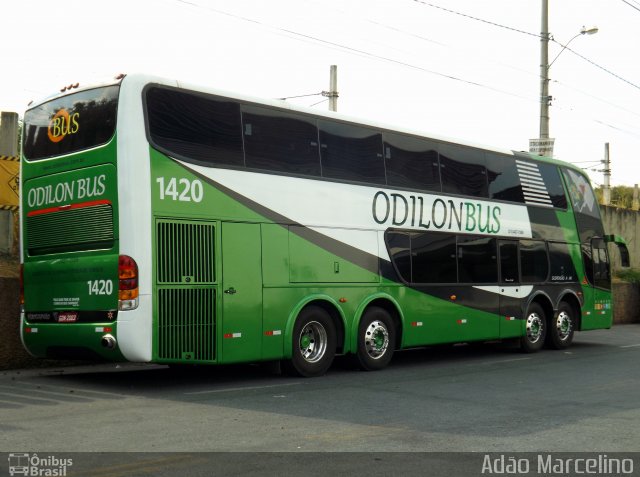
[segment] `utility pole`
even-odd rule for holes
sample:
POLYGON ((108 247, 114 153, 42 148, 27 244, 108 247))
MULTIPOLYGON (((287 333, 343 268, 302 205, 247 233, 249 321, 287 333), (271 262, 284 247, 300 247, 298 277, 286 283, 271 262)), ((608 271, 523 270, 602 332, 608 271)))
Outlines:
POLYGON ((610 205, 611 199, 610 179, 611 173, 610 160, 609 147, 609 143, 605 143, 605 154, 603 162, 604 163, 604 167, 603 171, 604 175, 603 196, 603 205, 610 205))
POLYGON ((551 99, 549 92, 549 65, 548 50, 550 35, 548 29, 548 0, 541 0, 542 4, 541 15, 541 30, 540 39, 541 43, 540 56, 540 103, 539 126, 539 133, 538 138, 530 139, 529 146, 529 152, 533 154, 553 157, 554 139, 549 138, 549 110, 551 99))
POLYGON ((549 79, 548 75, 549 71, 548 50, 549 39, 548 22, 548 0, 542 0, 541 23, 541 39, 540 62, 540 116, 539 139, 549 139, 549 105, 550 101, 549 92, 549 79))
POLYGON ((337 101, 338 97, 337 84, 337 65, 330 65, 330 87, 329 91, 327 95, 329 99, 329 110, 336 112, 337 110, 337 101))

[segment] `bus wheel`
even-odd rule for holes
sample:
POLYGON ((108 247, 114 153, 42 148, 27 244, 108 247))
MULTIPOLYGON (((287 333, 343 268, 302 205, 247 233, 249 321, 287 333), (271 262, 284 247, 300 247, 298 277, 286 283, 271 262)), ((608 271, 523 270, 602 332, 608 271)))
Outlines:
POLYGON ((565 302, 561 302, 558 311, 556 318, 552 320, 549 332, 547 336, 547 342, 548 346, 554 349, 564 349, 570 346, 572 342, 575 328, 575 322, 574 313, 572 307, 565 302))
POLYGON ((285 369, 289 374, 307 377, 313 377, 323 375, 332 364, 336 349, 336 334, 334 324, 327 311, 317 306, 308 306, 301 312, 296 321, 293 332, 293 343, 292 358, 284 363, 285 369))
POLYGON ((528 353, 535 352, 541 349, 544 344, 547 331, 547 325, 545 313, 541 306, 537 303, 531 303, 527 312, 525 323, 525 334, 520 340, 522 350, 528 353))
POLYGON ((395 329, 392 318, 384 309, 375 306, 368 309, 363 316, 359 326, 358 335, 357 359, 361 368, 368 371, 378 370, 387 366, 393 356, 395 344, 395 329))

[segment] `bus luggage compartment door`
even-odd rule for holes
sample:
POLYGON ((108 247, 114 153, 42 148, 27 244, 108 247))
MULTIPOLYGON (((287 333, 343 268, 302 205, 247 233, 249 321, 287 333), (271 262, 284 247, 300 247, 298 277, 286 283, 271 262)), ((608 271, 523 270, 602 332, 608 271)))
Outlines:
POLYGON ((222 291, 221 295, 222 305, 222 363, 252 361, 261 359, 262 331, 262 308, 261 233, 259 224, 234 223, 224 222, 222 226, 222 291))

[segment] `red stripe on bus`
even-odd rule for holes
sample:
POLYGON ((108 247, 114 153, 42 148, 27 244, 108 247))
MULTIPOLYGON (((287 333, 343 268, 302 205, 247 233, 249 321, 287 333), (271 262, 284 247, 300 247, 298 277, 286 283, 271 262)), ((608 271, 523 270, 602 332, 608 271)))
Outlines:
POLYGON ((77 209, 100 205, 111 205, 111 201, 107 200, 95 200, 97 201, 92 201, 74 204, 70 204, 58 206, 50 208, 43 209, 31 211, 27 215, 28 217, 46 214, 56 212, 77 209))

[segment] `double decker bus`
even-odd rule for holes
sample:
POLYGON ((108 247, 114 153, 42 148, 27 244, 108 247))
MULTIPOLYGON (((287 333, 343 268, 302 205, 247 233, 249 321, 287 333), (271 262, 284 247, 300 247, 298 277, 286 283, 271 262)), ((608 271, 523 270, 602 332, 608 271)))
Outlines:
POLYGON ((629 259, 623 239, 605 235, 595 195, 584 173, 570 164, 513 151, 488 148, 299 107, 143 75, 121 75, 109 83, 82 87, 76 84, 30 107, 25 113, 21 181, 22 281, 21 337, 26 348, 35 356, 141 362, 212 364, 282 360, 288 371, 308 377, 324 374, 336 355, 352 354, 364 370, 385 368, 396 350, 433 344, 515 339, 526 352, 570 346, 575 332, 612 326, 612 308, 608 242, 618 243, 623 257, 629 259))

